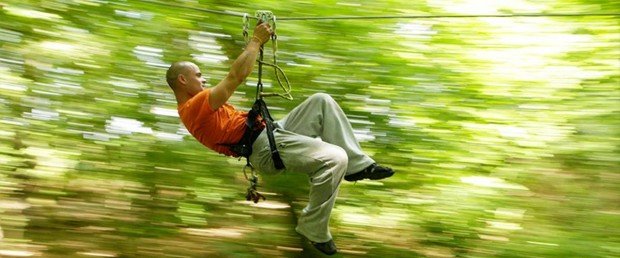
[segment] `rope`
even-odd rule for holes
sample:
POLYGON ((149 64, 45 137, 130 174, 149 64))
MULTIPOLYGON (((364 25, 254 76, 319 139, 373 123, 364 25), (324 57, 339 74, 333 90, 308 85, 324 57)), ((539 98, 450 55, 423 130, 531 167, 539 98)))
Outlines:
POLYGON ((244 177, 245 175, 246 180, 250 182, 250 186, 246 189, 246 196, 245 196, 247 201, 253 201, 254 203, 258 203, 260 199, 265 200, 267 199, 261 194, 257 191, 258 183, 258 177, 254 169, 254 168, 249 161, 248 159, 246 165, 243 169, 244 177), (249 177, 246 171, 247 167, 248 169, 249 167, 251 172, 249 177))
POLYGON ((262 98, 261 97, 262 92, 263 94, 262 74, 263 56, 263 48, 264 47, 260 46, 258 62, 258 79, 256 91, 256 99, 262 98))
MULTIPOLYGON (((265 62, 261 60, 258 60, 259 64, 259 69, 261 64, 269 66, 274 67, 277 81, 281 88, 283 89, 284 93, 266 93, 262 92, 262 82, 261 85, 261 91, 257 94, 262 97, 278 96, 289 100, 293 100, 293 98, 291 94, 292 87, 291 86, 288 78, 284 72, 282 68, 280 68, 277 64, 273 64, 265 62), (285 84, 283 84, 279 74, 281 74, 284 79, 285 84)), ((259 72, 259 82, 260 80, 260 74, 259 72)))

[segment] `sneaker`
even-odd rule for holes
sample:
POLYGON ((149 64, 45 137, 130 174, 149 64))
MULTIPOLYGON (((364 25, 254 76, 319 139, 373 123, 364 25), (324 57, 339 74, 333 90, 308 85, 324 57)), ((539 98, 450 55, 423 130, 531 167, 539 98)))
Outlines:
POLYGON ((333 240, 330 239, 328 242, 320 243, 311 242, 314 247, 323 253, 327 255, 332 255, 336 253, 337 253, 337 248, 333 240))
POLYGON ((345 176, 344 179, 352 182, 365 179, 377 180, 385 178, 392 176, 394 172, 391 168, 387 167, 380 166, 374 163, 363 170, 359 172, 345 176))

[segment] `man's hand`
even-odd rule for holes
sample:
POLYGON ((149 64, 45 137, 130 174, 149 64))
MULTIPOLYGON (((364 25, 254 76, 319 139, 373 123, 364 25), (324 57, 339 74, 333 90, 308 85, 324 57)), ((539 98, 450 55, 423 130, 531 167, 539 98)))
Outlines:
POLYGON ((264 22, 259 24, 255 27, 251 41, 255 41, 261 45, 262 45, 268 41, 273 33, 273 32, 268 23, 264 22))

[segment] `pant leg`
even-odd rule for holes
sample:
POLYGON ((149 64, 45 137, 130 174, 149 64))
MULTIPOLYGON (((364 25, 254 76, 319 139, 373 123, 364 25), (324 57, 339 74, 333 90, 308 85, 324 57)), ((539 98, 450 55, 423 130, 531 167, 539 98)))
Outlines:
POLYGON ((327 94, 322 93, 318 93, 311 96, 294 109, 281 120, 277 122, 280 127, 288 131, 311 137, 319 137, 324 141, 338 146, 342 148, 346 151, 348 158, 347 175, 358 172, 376 162, 363 152, 359 144, 354 135, 351 125, 343 111, 334 99, 327 94))
POLYGON ((286 167, 284 170, 276 170, 273 163, 267 137, 265 131, 258 137, 253 146, 253 153, 250 157, 250 162, 262 173, 272 174, 284 172, 308 173, 310 186, 309 201, 301 213, 295 230, 315 242, 328 242, 332 237, 329 230, 329 221, 332 209, 335 202, 339 187, 346 170, 348 160, 346 152, 340 147, 317 139, 297 134, 278 128, 274 133, 280 155, 286 167))

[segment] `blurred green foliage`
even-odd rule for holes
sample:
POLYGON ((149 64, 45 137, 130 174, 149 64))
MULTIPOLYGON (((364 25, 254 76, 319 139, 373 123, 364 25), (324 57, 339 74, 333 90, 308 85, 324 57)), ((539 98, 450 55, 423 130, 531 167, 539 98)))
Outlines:
MULTIPOLYGON (((381 163, 394 167, 398 173, 387 181, 343 183, 331 222, 333 235, 344 256, 383 257, 620 257, 620 21, 617 16, 581 17, 283 21, 277 23, 279 62, 293 84, 295 100, 267 99, 277 119, 313 92, 331 93, 347 113, 365 150, 381 163)), ((140 1, 63 0, 49 1, 7 1, 0 2, 0 224, 0 256, 208 257, 288 257, 318 255, 293 232, 296 215, 305 204, 308 188, 304 173, 261 178, 262 190, 268 192, 268 202, 256 206, 243 201, 246 183, 241 170, 243 163, 211 152, 190 137, 175 115, 176 103, 163 78, 169 63, 179 60, 196 61, 212 86, 225 76, 233 60, 244 49, 241 18, 207 13, 181 6, 251 13, 257 10, 272 10, 277 17, 302 16, 508 13, 564 13, 597 12, 620 13, 619 1, 566 0, 552 1, 380 1, 359 3, 354 1, 173 1, 176 7, 140 1)), ((255 73, 230 101, 246 110, 254 97, 255 73)), ((267 71, 267 90, 277 91, 267 71)), ((271 44, 267 45, 266 58, 271 58, 271 44)))

